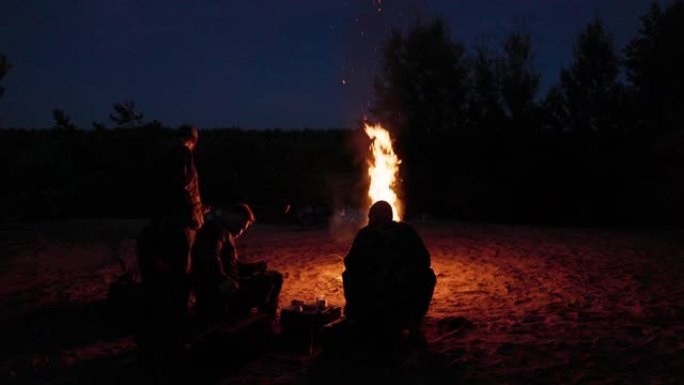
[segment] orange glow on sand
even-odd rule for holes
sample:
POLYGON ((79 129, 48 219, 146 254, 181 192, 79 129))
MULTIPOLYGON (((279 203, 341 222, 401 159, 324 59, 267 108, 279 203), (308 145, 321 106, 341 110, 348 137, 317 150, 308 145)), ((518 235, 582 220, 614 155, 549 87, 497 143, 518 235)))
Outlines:
POLYGON ((392 141, 389 132, 380 125, 370 125, 365 122, 364 127, 365 132, 371 140, 370 150, 372 155, 369 160, 368 173, 370 177, 370 184, 368 195, 372 203, 382 200, 386 201, 392 206, 394 214, 394 220, 398 221, 402 219, 403 209, 402 205, 397 195, 398 187, 398 172, 401 161, 395 153, 392 146, 392 141))

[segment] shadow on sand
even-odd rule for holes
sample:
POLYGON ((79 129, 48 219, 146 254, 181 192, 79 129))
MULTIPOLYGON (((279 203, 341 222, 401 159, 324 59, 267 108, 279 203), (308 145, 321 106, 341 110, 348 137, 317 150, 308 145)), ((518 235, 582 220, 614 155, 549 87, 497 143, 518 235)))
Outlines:
POLYGON ((10 331, 3 345, 4 354, 11 356, 34 355, 47 355, 70 349, 85 346, 100 341, 105 341, 123 337, 130 335, 130 331, 125 330, 106 301, 79 303, 72 302, 41 309, 11 317, 4 317, 1 326, 3 330, 10 331))
POLYGON ((431 351, 423 339, 413 339, 401 334, 382 332, 375 330, 366 331, 354 330, 325 337, 324 349, 310 364, 307 371, 309 384, 334 384, 381 383, 404 384, 450 384, 459 383, 461 376, 459 368, 449 365, 444 356, 431 351))

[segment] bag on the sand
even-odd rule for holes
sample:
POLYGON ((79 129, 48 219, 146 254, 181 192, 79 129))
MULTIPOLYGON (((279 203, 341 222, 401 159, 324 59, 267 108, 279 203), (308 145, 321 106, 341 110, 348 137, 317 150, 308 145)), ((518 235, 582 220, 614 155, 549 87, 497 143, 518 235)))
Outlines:
POLYGON ((292 306, 281 309, 280 323, 284 339, 291 349, 296 350, 312 350, 314 346, 319 344, 321 331, 324 325, 328 324, 337 320, 341 317, 341 308, 336 306, 327 306, 307 305, 300 301, 294 300, 292 306))

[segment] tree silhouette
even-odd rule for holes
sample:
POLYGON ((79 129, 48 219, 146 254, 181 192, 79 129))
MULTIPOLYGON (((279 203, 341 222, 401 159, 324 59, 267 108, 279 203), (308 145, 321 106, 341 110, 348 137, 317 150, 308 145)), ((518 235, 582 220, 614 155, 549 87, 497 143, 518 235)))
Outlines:
POLYGON ((442 20, 438 19, 426 24, 418 24, 404 36, 399 31, 394 31, 384 48, 381 69, 375 83, 375 102, 372 111, 379 120, 391 129, 398 132, 401 138, 428 136, 439 133, 449 132, 463 125, 466 107, 467 81, 467 69, 464 58, 465 49, 462 44, 452 42, 442 20))
POLYGON ((505 116, 501 102, 501 81, 499 75, 498 64, 499 60, 491 53, 487 47, 480 46, 475 48, 475 55, 472 61, 472 71, 471 90, 468 104, 470 125, 479 128, 488 128, 499 127, 503 121, 505 116))
POLYGON ((572 62, 570 68, 561 70, 561 78, 560 87, 567 109, 568 127, 578 132, 591 132, 613 130, 617 121, 619 93, 621 89, 617 80, 619 68, 619 59, 614 49, 611 36, 606 32, 601 21, 597 19, 587 25, 586 29, 579 35, 574 46, 572 62))
POLYGON ((424 199, 425 184, 436 182, 438 171, 428 165, 454 161, 447 149, 455 135, 467 126, 468 69, 463 45, 452 41, 442 20, 437 19, 427 23, 419 23, 404 35, 395 30, 384 47, 381 67, 375 83, 375 102, 371 112, 394 134, 396 151, 405 162, 402 174, 405 197, 416 204, 408 209, 409 213, 421 203, 435 203, 437 199, 424 199))
POLYGON ((563 132, 569 129, 568 124, 570 113, 565 96, 560 86, 557 85, 550 88, 542 102, 541 108, 543 113, 544 127, 550 129, 560 132, 563 132))
POLYGON ((143 120, 143 113, 137 113, 135 110, 135 102, 131 101, 127 101, 129 102, 115 103, 113 106, 114 110, 114 114, 109 114, 109 118, 119 127, 124 127, 131 128, 137 125, 141 125, 143 120))
MULTIPOLYGON (((8 61, 5 55, 0 55, 0 81, 3 81, 2 80, 11 67, 10 63, 8 61)), ((0 97, 2 96, 5 90, 1 83, 0 86, 0 97)))
POLYGON ((684 98, 680 97, 684 85, 684 49, 684 2, 676 1, 662 12, 657 2, 652 2, 650 10, 641 18, 642 26, 637 36, 631 40, 625 50, 628 79, 635 92, 635 107, 639 110, 641 123, 647 125, 653 136, 681 128, 684 121, 684 98))
POLYGON ((54 124, 53 128, 56 130, 71 131, 78 129, 72 122, 70 117, 61 109, 54 108, 53 111, 53 116, 54 124))
POLYGON ((530 36, 526 34, 511 33, 504 43, 504 53, 500 65, 501 93, 505 109, 514 126, 525 125, 529 124, 535 109, 535 97, 538 90, 540 74, 533 67, 533 59, 530 36))

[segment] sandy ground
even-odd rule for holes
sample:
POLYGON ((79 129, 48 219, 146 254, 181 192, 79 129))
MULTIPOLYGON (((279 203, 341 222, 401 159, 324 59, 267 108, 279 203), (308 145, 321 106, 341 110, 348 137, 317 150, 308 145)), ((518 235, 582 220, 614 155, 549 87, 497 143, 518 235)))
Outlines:
MULTIPOLYGON (((395 370, 401 372, 404 383, 447 383, 504 384, 548 383, 581 384, 684 384, 684 235, 682 231, 571 229, 454 223, 419 223, 415 224, 430 250, 438 282, 424 327, 428 345, 424 350, 407 354, 395 370)), ((120 255, 135 268, 134 238, 143 222, 101 220, 0 226, 0 293, 2 341, 0 352, 0 383, 44 383, 113 382, 146 383, 135 374, 135 343, 130 334, 114 325, 104 303, 108 284, 121 272, 115 256, 120 255)), ((324 296, 330 304, 344 305, 341 277, 343 259, 355 230, 342 224, 329 228, 306 228, 257 224, 239 240, 240 255, 247 260, 263 259, 286 276, 280 303, 324 296)), ((232 376, 221 379, 219 383, 306 384, 311 357, 273 352, 248 363, 232 376)))

